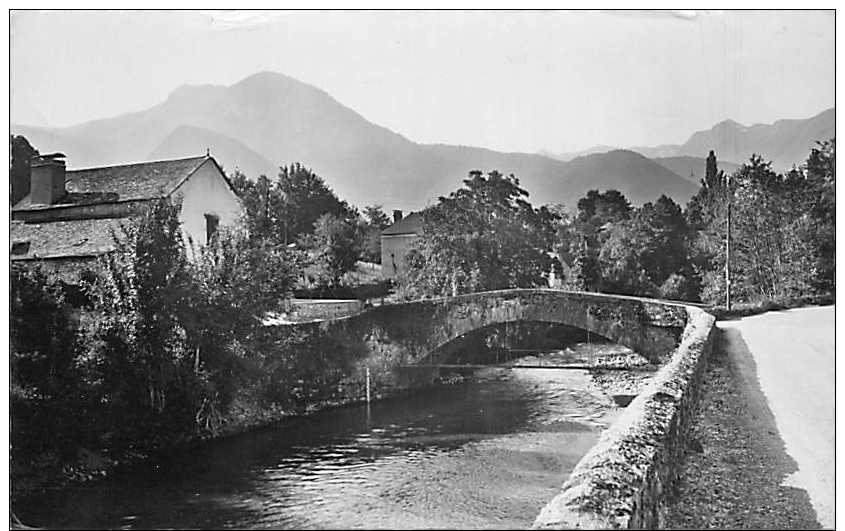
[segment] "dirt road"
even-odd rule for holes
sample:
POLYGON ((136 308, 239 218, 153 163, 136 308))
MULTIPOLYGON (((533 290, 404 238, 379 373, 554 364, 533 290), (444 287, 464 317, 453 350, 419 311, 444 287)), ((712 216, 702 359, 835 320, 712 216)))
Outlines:
MULTIPOLYGON (((768 313, 736 320, 719 322, 718 326, 724 331, 730 356, 735 362, 743 379, 750 388, 759 386, 771 412, 787 453, 796 463, 798 470, 786 477, 784 485, 803 489, 808 493, 819 522, 825 528, 835 528, 834 512, 835 450, 835 367, 834 362, 835 306, 825 306, 768 313)), ((750 404, 752 410, 758 405, 762 410, 766 404, 750 404)))

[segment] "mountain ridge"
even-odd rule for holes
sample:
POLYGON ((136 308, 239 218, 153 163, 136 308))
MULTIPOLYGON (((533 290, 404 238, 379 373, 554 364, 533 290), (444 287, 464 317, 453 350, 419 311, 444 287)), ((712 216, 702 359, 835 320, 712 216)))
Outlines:
POLYGON ((695 132, 669 156, 698 156, 713 150, 719 159, 738 164, 746 163, 752 154, 756 154, 771 162, 773 167, 780 171, 787 171, 794 165, 799 165, 804 162, 817 141, 827 140, 835 137, 835 106, 803 119, 790 118, 777 120, 770 124, 759 123, 747 126, 730 119, 718 123, 708 130, 695 132))
MULTIPOLYGON (((816 140, 825 140, 835 137, 835 106, 807 118, 789 118, 779 119, 771 123, 757 123, 747 126, 729 118, 719 122, 709 129, 693 132, 683 144, 664 144, 656 146, 636 146, 625 149, 637 152, 651 159, 679 157, 705 157, 710 150, 714 151, 719 159, 737 166, 748 161, 752 154, 756 154, 771 162, 774 168, 786 172, 794 165, 799 165, 805 161, 816 140)), ((567 153, 554 153, 542 150, 540 154, 561 160, 569 160, 583 154, 607 152, 619 148, 603 145, 598 145, 579 152, 567 153)))
POLYGON ((471 170, 498 171, 515 174, 537 204, 562 203, 572 208, 588 189, 618 188, 634 205, 654 200, 664 193, 683 205, 695 192, 698 184, 637 152, 625 150, 586 154, 564 161, 533 153, 505 153, 479 147, 416 143, 400 134, 366 120, 362 115, 338 102, 322 89, 277 72, 259 72, 228 86, 214 85, 180 85, 162 102, 147 109, 58 129, 12 126, 13 132, 26 136, 35 147, 43 151, 61 151, 67 154, 69 167, 117 164, 153 157, 177 157, 203 154, 207 148, 227 170, 239 169, 253 179, 262 173, 274 178, 277 167, 298 161, 321 175, 340 197, 357 206, 378 203, 390 208, 417 209, 458 188, 471 170))

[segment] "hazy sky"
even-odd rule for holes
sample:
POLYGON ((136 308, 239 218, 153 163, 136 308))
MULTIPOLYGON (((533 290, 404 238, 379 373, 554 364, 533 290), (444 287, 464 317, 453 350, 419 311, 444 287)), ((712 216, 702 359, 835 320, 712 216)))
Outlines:
POLYGON ((163 101, 172 90, 183 84, 232 84, 253 73, 271 69, 319 87, 369 120, 418 142, 472 145, 507 151, 575 151, 600 143, 623 147, 683 142, 692 133, 730 117, 745 124, 809 117, 835 104, 834 19, 833 11, 631 12, 499 12, 308 12, 185 12, 25 11, 11 16, 10 74, 11 122, 30 125, 64 126, 147 108, 163 101))

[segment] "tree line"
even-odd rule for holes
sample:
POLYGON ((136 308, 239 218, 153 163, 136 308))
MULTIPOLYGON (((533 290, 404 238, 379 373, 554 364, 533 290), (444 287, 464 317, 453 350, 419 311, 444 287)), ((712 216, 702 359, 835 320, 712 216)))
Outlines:
MULTIPOLYGON (((339 290, 358 259, 379 261, 379 233, 391 222, 377 204, 360 213, 335 195, 318 175, 298 163, 281 169, 275 181, 262 176, 254 181, 237 172, 230 177, 246 209, 241 225, 223 229, 189 261, 179 226, 178 205, 163 200, 114 237, 119 250, 102 258, 96 267, 82 272, 78 285, 70 285, 45 269, 11 268, 10 313, 11 435, 13 467, 48 457, 56 464, 69 460, 80 445, 116 457, 142 453, 176 439, 219 430, 245 402, 267 410, 298 411, 319 400, 334 400, 355 389, 352 364, 341 345, 314 345, 312 339, 269 330, 263 323, 269 313, 283 311, 297 289, 339 290)), ((714 303, 724 300, 726 213, 731 204, 733 291, 739 300, 786 299, 834 291, 835 184, 835 139, 818 144, 801 166, 781 175, 756 155, 727 177, 711 152, 699 191, 684 208, 665 196, 636 208, 617 190, 590 190, 571 212, 558 205, 533 206, 516 176, 472 171, 459 189, 422 211, 421 236, 407 255, 408 270, 394 288, 399 298, 446 296, 496 289, 546 286, 549 271, 566 263, 565 288, 714 303)), ((13 155, 33 148, 18 140, 13 155)))
POLYGON ((571 212, 559 204, 533 208, 515 176, 472 171, 463 187, 422 211, 421 236, 408 255, 408 272, 400 281, 399 290, 405 297, 444 296, 494 289, 547 286, 548 273, 559 259, 567 270, 564 288, 717 304, 724 299, 728 204, 732 210, 731 255, 732 291, 738 300, 750 302, 796 298, 832 293, 834 286, 835 187, 835 139, 818 143, 804 164, 782 175, 755 154, 729 177, 719 170, 715 153, 710 152, 699 191, 684 208, 666 195, 636 208, 618 190, 590 190, 571 212))

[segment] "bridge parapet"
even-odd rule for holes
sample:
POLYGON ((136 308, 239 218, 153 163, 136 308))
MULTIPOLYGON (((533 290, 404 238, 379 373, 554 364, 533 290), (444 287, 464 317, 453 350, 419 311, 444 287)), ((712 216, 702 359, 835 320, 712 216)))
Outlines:
POLYGON ((579 462, 564 484, 560 493, 545 506, 535 521, 534 529, 659 529, 664 527, 667 498, 683 460, 690 423, 696 409, 706 360, 712 348, 715 317, 691 306, 686 308, 688 319, 681 342, 670 359, 654 376, 613 425, 604 432, 597 443, 579 462))

